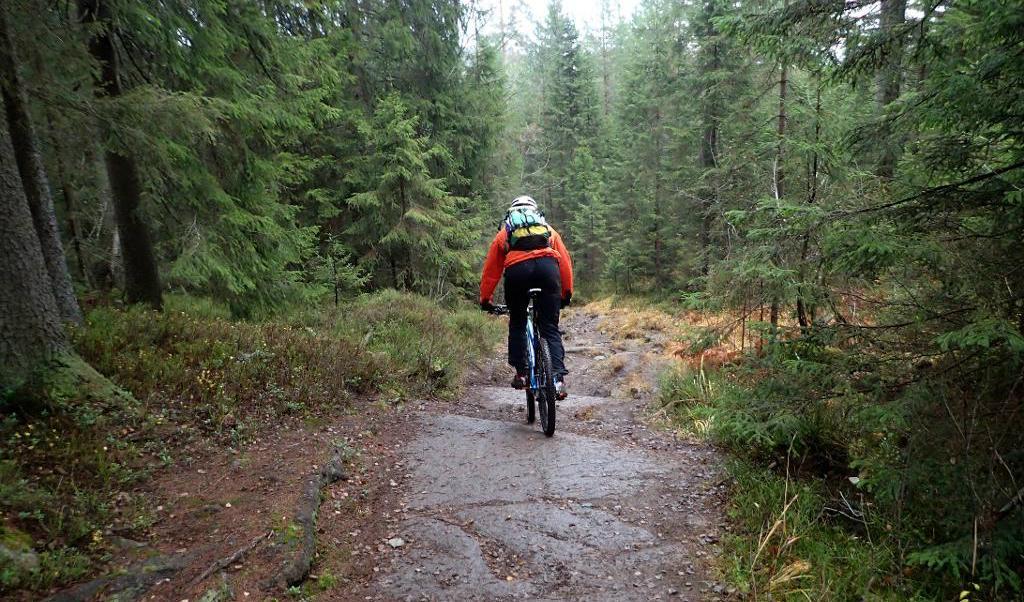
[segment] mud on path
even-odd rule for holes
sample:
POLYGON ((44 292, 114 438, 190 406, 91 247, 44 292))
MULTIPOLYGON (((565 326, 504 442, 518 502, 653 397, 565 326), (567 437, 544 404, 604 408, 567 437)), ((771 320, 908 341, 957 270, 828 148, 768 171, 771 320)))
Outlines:
POLYGON ((715 454, 706 447, 647 426, 643 417, 664 342, 656 331, 623 341, 604 334, 601 316, 582 310, 569 311, 563 320, 571 396, 559 405, 556 435, 547 440, 536 425, 526 425, 523 394, 508 388, 509 373, 502 359, 494 358, 467 385, 465 397, 458 402, 433 404, 414 415, 415 435, 403 452, 403 475, 387 557, 363 592, 337 592, 337 599, 405 600, 725 600, 725 589, 711 579, 710 560, 717 553, 724 485, 715 454))

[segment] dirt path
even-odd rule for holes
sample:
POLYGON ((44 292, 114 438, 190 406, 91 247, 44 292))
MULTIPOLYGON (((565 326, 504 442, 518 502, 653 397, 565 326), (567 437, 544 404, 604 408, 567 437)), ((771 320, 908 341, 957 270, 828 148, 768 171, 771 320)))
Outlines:
POLYGON ((722 479, 713 453, 704 447, 646 427, 640 417, 645 404, 643 382, 649 382, 657 368, 650 360, 663 343, 655 332, 633 340, 614 342, 601 332, 601 318, 582 310, 570 313, 565 322, 571 397, 559 406, 558 432, 547 440, 536 425, 525 425, 522 394, 507 388, 501 361, 494 361, 470 386, 463 402, 426 408, 415 415, 415 437, 404 451, 402 465, 405 472, 398 494, 390 551, 361 598, 379 600, 652 600, 656 599, 711 600, 727 598, 723 587, 709 579, 708 561, 715 553, 721 523, 722 479))

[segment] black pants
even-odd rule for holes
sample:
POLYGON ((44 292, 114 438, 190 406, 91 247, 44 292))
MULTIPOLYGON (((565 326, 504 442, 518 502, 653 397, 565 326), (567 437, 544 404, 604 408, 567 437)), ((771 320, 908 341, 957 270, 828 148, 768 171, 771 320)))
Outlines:
POLYGON ((508 345, 509 364, 521 374, 527 373, 527 341, 525 332, 530 288, 538 288, 542 290, 536 302, 536 312, 537 326, 541 336, 547 341, 555 374, 559 376, 567 373, 564 364, 564 349, 559 330, 559 319, 561 295, 561 279, 557 259, 550 257, 543 257, 514 264, 505 269, 505 299, 510 313, 508 345))

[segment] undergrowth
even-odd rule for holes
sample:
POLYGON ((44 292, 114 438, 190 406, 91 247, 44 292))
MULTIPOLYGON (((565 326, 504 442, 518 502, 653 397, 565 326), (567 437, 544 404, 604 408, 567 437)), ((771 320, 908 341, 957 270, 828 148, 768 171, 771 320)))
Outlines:
MULTIPOLYGON (((985 409, 985 389, 974 388, 971 403, 962 383, 941 379, 949 370, 939 359, 917 367, 918 380, 906 383, 903 369, 888 372, 863 354, 846 353, 839 347, 806 338, 765 344, 762 358, 749 353, 738 366, 716 371, 680 366, 663 374, 660 392, 661 407, 676 423, 729 451, 734 485, 728 513, 735 526, 722 567, 728 578, 754 599, 813 600, 1020 600, 1024 570, 1024 518, 1012 499, 1020 462, 1020 432, 1012 427, 1012 415, 985 409)), ((1000 375, 990 365, 986 377, 994 380, 1000 375)))
POLYGON ((0 556, 0 592, 40 591, 81 579, 120 553, 120 538, 143 539, 154 518, 144 493, 144 483, 154 472, 170 467, 195 442, 238 447, 264 432, 293 420, 295 425, 314 415, 358 411, 371 398, 397 403, 413 397, 450 397, 456 393, 467 364, 490 352, 500 336, 501 325, 470 306, 444 307, 427 298, 385 290, 336 307, 309 309, 260 323, 230 321, 228 311, 208 301, 172 296, 164 312, 102 304, 88 311, 85 326, 72 332, 76 351, 86 362, 132 395, 114 391, 87 391, 69 386, 50 386, 0 402, 0 546, 18 557, 0 556))
POLYGON ((495 343, 502 335, 502 324, 475 308, 451 311, 424 297, 388 291, 356 300, 343 311, 323 314, 318 321, 335 336, 343 340, 356 341, 387 367, 386 385, 390 393, 399 397, 433 395, 448 397, 455 393, 465 368, 473 361, 489 356, 495 343))

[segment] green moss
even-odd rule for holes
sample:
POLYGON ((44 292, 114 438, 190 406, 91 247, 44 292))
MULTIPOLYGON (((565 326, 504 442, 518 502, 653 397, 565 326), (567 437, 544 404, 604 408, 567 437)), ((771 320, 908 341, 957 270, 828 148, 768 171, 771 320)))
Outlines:
POLYGON ((33 542, 32 537, 28 534, 12 527, 0 524, 0 545, 14 551, 26 551, 31 549, 33 542))
POLYGON ((49 400, 56 403, 77 402, 92 402, 106 406, 114 405, 124 408, 138 406, 137 402, 130 394, 97 371, 77 354, 69 353, 56 358, 45 374, 43 385, 44 393, 49 400))

